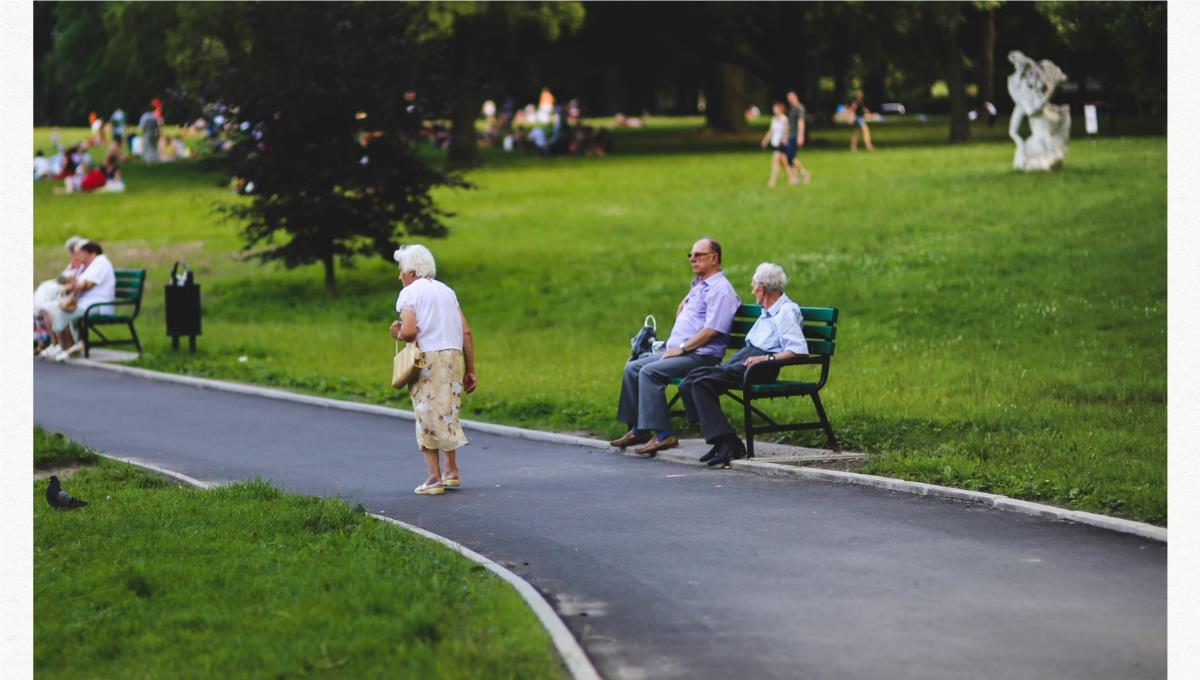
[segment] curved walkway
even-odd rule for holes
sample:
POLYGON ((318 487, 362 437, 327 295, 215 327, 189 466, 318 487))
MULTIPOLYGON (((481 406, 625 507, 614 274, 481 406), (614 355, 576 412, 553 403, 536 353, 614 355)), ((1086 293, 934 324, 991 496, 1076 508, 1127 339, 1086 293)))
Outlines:
POLYGON ((297 493, 338 496, 450 538, 511 568, 544 593, 607 678, 848 678, 1140 678, 1166 675, 1166 546, 1155 541, 943 500, 845 485, 695 469, 614 455, 604 451, 468 432, 474 443, 461 453, 465 489, 432 499, 411 494, 424 469, 413 443, 410 421, 157 382, 78 366, 38 364, 35 370, 35 422, 98 449, 145 461, 212 483, 261 476, 297 493))

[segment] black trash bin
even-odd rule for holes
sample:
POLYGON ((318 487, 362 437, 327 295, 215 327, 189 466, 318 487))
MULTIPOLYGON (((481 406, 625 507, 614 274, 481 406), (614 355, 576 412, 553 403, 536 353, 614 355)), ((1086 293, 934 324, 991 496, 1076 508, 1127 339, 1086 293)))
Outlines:
POLYGON ((167 333, 172 339, 172 348, 178 350, 180 336, 189 336, 190 351, 194 353, 196 348, 196 336, 201 334, 200 286, 194 283, 192 271, 188 267, 186 262, 177 261, 172 269, 170 280, 165 286, 165 312, 167 333))

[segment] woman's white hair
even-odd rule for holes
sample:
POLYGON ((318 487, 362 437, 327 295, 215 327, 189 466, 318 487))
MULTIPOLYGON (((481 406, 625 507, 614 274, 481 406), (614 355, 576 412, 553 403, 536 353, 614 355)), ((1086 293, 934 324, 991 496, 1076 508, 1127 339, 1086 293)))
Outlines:
POLYGON ((82 237, 77 235, 74 235, 67 239, 64 245, 68 253, 73 254, 76 248, 81 244, 88 241, 82 237))
POLYGON ((436 276, 436 266, 434 257, 427 247, 419 245, 403 246, 394 252, 394 259, 400 266, 401 272, 411 272, 420 278, 432 278, 436 276))
POLYGON ((752 281, 763 285, 767 291, 776 292, 782 292, 787 283, 787 277, 783 270, 779 265, 772 263, 764 262, 757 267, 752 277, 752 281))

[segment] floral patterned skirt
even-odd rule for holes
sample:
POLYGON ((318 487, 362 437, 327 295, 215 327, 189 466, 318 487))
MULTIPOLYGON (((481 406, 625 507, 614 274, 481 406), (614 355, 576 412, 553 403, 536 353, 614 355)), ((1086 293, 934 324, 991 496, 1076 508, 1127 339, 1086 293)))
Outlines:
POLYGON ((420 448, 451 451, 469 443, 460 425, 459 414, 463 390, 463 380, 465 368, 463 353, 458 350, 448 349, 423 353, 425 365, 415 382, 410 385, 410 394, 416 419, 416 439, 420 448))

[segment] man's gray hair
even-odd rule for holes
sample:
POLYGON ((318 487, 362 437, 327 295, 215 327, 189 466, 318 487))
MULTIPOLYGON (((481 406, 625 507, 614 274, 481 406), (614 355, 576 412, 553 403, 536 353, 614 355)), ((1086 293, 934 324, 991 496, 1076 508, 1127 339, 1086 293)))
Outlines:
POLYGON ((436 266, 434 257, 427 247, 419 245, 403 246, 394 252, 394 258, 399 265, 402 272, 412 272, 419 278, 432 278, 436 276, 436 266))
POLYGON ((767 291, 776 292, 782 292, 787 283, 787 277, 783 270, 779 265, 769 262, 765 262, 758 265, 752 278, 752 281, 763 285, 767 291))

